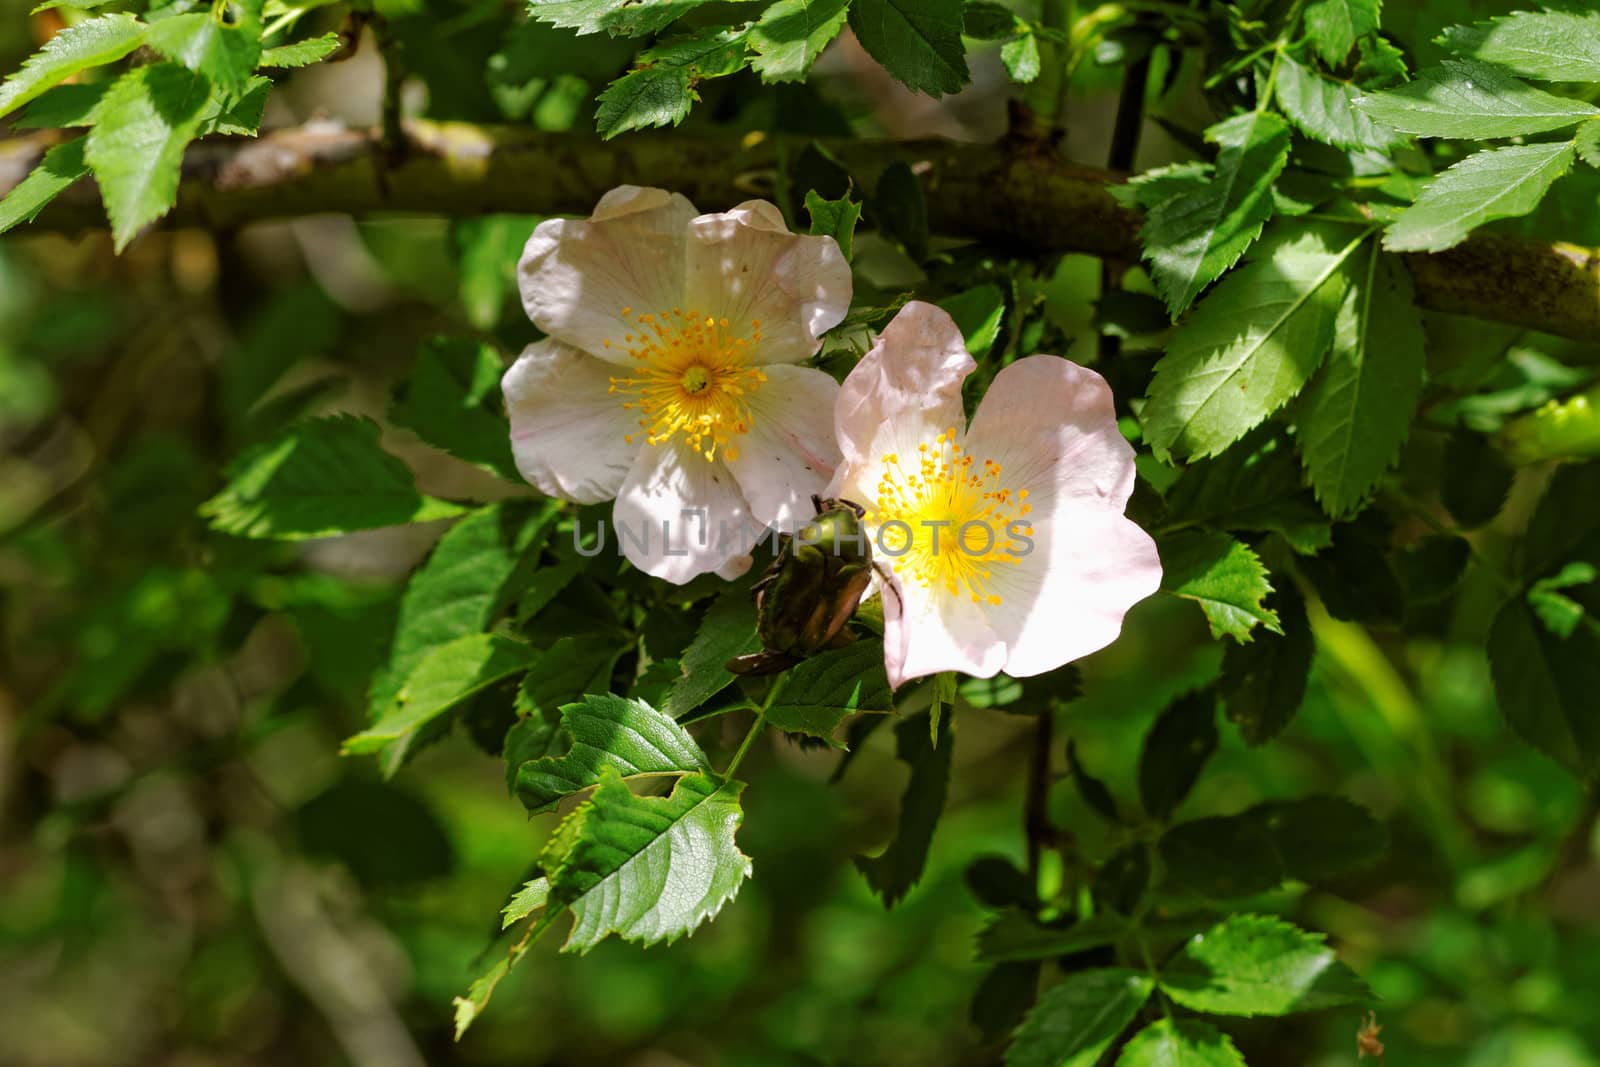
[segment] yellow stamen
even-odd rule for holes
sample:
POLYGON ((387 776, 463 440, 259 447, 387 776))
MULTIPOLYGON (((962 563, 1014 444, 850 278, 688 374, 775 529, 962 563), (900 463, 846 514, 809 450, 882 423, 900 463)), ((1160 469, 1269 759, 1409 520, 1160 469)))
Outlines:
POLYGON ((623 342, 638 368, 632 377, 611 377, 610 391, 624 395, 623 408, 641 413, 638 423, 650 445, 660 445, 681 432, 692 449, 710 462, 720 450, 725 461, 738 458, 732 439, 748 432, 752 421, 748 398, 767 380, 764 372, 749 363, 753 348, 761 342, 760 323, 753 323, 748 337, 734 334, 729 320, 703 316, 694 308, 685 313, 681 309, 633 315, 631 308, 623 308, 622 317, 633 322, 638 333, 624 334, 623 342))
POLYGON ((880 547, 902 579, 920 582, 927 589, 942 589, 951 596, 967 596, 974 603, 1000 605, 1003 599, 991 591, 996 565, 1016 565, 1017 534, 1031 536, 1032 528, 1025 518, 1031 511, 1027 489, 1016 490, 1001 485, 1002 466, 986 458, 980 462, 956 440, 956 431, 950 428, 929 443, 919 445, 915 469, 903 467, 898 454, 885 454, 875 507, 865 520, 880 529, 880 547))

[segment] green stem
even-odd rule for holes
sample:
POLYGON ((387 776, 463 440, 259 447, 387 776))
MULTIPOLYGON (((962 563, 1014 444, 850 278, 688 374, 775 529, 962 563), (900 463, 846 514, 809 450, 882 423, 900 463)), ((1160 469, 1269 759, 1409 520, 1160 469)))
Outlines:
POLYGON ((1438 534, 1460 538, 1467 544, 1470 559, 1508 591, 1515 592, 1521 588, 1520 583, 1497 563, 1482 554, 1461 529, 1442 522, 1429 512, 1420 502, 1397 490, 1387 490, 1384 495, 1403 508, 1408 514, 1424 523, 1438 534))
POLYGON ((1292 33, 1298 22, 1302 0, 1296 0, 1289 12, 1277 39, 1272 46, 1273 60, 1264 86, 1262 90, 1255 109, 1257 113, 1264 112, 1271 102, 1275 87, 1275 82, 1281 59, 1290 41, 1292 33))
POLYGON ((732 778, 756 738, 765 727, 767 714, 779 693, 784 687, 788 679, 788 674, 780 676, 770 689, 759 708, 755 719, 727 767, 719 776, 726 781, 732 778))
POLYGON ((286 11, 262 30, 262 40, 268 39, 278 32, 291 28, 302 17, 307 13, 308 8, 296 7, 286 11))

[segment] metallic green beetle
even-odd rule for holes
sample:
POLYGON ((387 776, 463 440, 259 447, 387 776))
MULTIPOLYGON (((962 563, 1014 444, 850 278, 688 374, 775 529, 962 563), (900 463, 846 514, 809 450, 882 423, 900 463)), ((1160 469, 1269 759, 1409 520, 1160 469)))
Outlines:
POLYGON ((873 565, 869 539, 859 522, 865 511, 857 503, 812 497, 817 516, 790 538, 753 591, 758 611, 757 631, 764 650, 727 661, 728 671, 744 675, 776 674, 821 651, 850 643, 854 638, 846 627, 870 583, 873 565))

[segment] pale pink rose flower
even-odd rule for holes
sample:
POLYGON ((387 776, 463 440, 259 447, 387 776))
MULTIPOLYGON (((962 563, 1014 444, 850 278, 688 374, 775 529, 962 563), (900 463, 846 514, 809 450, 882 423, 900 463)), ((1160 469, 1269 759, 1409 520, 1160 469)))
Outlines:
POLYGON ((886 666, 891 683, 951 670, 978 677, 1038 675, 1106 646, 1118 636, 1126 611, 1159 588, 1161 569, 1154 541, 1123 513, 1135 481, 1134 451, 1118 430, 1111 391, 1101 375, 1054 355, 1033 355, 1000 370, 967 427, 961 397, 962 382, 976 367, 951 316, 933 305, 913 301, 901 311, 842 385, 834 421, 843 458, 828 495, 861 504, 882 579, 886 666))
POLYGON ((812 514, 810 495, 824 489, 839 458, 831 417, 839 386, 820 370, 797 366, 819 351, 821 335, 844 318, 853 292, 849 266, 832 238, 792 235, 773 204, 753 200, 724 213, 700 215, 686 198, 660 189, 623 186, 605 194, 588 220, 548 220, 537 226, 518 264, 519 289, 526 312, 549 338, 529 346, 503 378, 514 455, 523 477, 547 495, 584 503, 612 500, 618 547, 641 570, 679 584, 708 571, 733 576, 749 565, 748 549, 767 526, 790 529, 812 514))

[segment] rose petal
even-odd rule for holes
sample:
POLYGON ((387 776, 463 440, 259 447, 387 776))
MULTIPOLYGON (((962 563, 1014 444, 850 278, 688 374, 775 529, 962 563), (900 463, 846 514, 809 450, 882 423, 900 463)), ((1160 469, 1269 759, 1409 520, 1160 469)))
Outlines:
POLYGON ((512 450, 520 473, 544 494, 584 503, 594 503, 614 498, 641 446, 637 437, 632 445, 624 439, 637 429, 635 417, 624 409, 620 398, 608 391, 613 366, 552 339, 529 345, 503 377, 502 388, 511 425, 512 450))
POLYGON ((1103 376, 1067 360, 1049 355, 1032 355, 1000 370, 980 403, 964 443, 972 455, 1001 464, 1000 485, 1029 489, 1029 501, 1036 517, 1053 514, 1060 507, 1076 508, 1088 502, 1120 513, 1131 493, 1135 482, 1134 450, 1118 430, 1112 393, 1103 376))
POLYGON ((726 462, 740 484, 755 519, 789 533, 815 514, 810 496, 823 493, 839 461, 831 415, 840 386, 824 372, 809 368, 774 365, 763 368, 768 380, 750 396, 750 432, 734 439, 735 455, 726 462))
POLYGON ((1144 530, 1114 509, 1080 506, 1034 524, 1033 552, 1019 555, 1016 565, 995 564, 989 589, 1001 597, 1001 604, 986 606, 988 620, 998 638, 1005 643, 1005 672, 1018 678, 1043 673, 1109 645, 1118 637, 1125 614, 1135 604, 1158 591, 1162 570, 1154 541, 1144 530))
POLYGON ((621 552, 644 572, 680 585, 699 575, 717 571, 740 556, 748 556, 763 529, 750 518, 748 505, 735 477, 720 460, 708 461, 677 439, 641 449, 616 499, 612 519, 621 552))
POLYGON ((832 238, 791 234, 777 208, 764 201, 749 201, 725 213, 699 216, 689 226, 685 299, 692 309, 714 319, 728 319, 736 336, 748 336, 754 322, 760 321, 761 342, 751 349, 756 363, 794 363, 811 357, 820 347, 820 336, 844 318, 852 295, 851 268, 832 238))
POLYGON ((1005 663, 1005 647, 989 625, 982 608, 966 598, 947 595, 943 590, 931 590, 915 581, 902 581, 896 572, 883 585, 885 669, 891 685, 897 687, 908 679, 956 670, 974 677, 993 677, 1005 663))
POLYGON ((604 195, 589 220, 555 219, 542 222, 529 239, 517 268, 522 303, 533 322, 547 333, 590 354, 619 363, 629 363, 624 337, 640 328, 622 317, 624 308, 637 315, 672 309, 684 300, 685 258, 694 205, 681 195, 651 188, 621 186, 604 195))
POLYGON ((960 387, 976 366, 956 325, 947 313, 933 305, 915 301, 907 304, 882 332, 877 342, 843 382, 835 410, 835 425, 843 463, 828 493, 870 506, 875 500, 885 454, 899 454, 912 463, 919 444, 932 441, 940 432, 965 424, 960 387))

